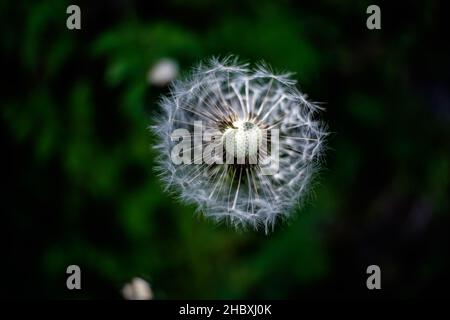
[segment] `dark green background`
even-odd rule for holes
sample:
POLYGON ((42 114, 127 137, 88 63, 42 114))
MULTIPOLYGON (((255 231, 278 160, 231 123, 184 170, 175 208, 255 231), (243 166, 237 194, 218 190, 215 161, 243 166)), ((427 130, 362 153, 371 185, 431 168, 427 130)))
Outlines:
POLYGON ((366 8, 372 1, 313 1, 302 4, 292 1, 181 1, 1 1, 1 98, 2 176, 1 211, 5 249, 2 253, 2 295, 11 298, 119 298, 122 285, 136 275, 150 281, 156 298, 213 298, 442 297, 449 283, 449 228, 450 96, 448 84, 449 54, 443 6, 437 1, 397 4, 381 3, 382 29, 374 32, 366 29, 366 8), (199 61, 213 55, 223 56, 234 53, 253 63, 263 59, 276 69, 294 71, 301 89, 315 101, 324 101, 327 111, 323 113, 331 132, 323 170, 311 198, 290 223, 280 225, 268 237, 261 232, 238 233, 226 226, 218 226, 194 214, 195 208, 182 205, 165 193, 153 170, 155 153, 151 148, 155 140, 147 129, 157 108, 158 97, 168 89, 151 87, 145 79, 150 66, 163 56, 176 59, 183 74, 199 61), (76 293, 65 289, 66 266, 77 263, 82 269, 82 290, 76 293), (382 292, 366 290, 366 266, 377 263, 382 269, 382 292), (78 3, 82 13, 82 30, 66 30, 66 6, 78 3))

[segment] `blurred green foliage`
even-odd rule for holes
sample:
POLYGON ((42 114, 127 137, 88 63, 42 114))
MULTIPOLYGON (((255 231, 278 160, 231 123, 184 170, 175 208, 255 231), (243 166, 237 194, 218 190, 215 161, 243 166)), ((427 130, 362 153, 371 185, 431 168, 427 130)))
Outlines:
POLYGON ((10 70, 1 89, 2 130, 9 161, 8 193, 3 201, 10 247, 6 264, 14 275, 8 283, 10 296, 84 298, 119 297, 122 285, 136 275, 151 282, 156 298, 284 298, 334 296, 359 296, 365 292, 365 266, 376 263, 386 270, 384 287, 391 296, 418 296, 440 283, 449 265, 446 229, 449 221, 449 92, 436 68, 448 67, 446 48, 423 52, 422 47, 434 48, 433 31, 440 26, 432 18, 440 12, 436 1, 410 10, 415 22, 394 23, 389 13, 399 8, 383 6, 383 31, 369 32, 365 27, 367 1, 323 1, 302 6, 292 1, 185 2, 173 0, 158 4, 133 1, 81 2, 82 30, 67 31, 65 9, 71 2, 50 0, 37 2, 1 2, 3 70, 10 70), (150 66, 165 56, 177 60, 184 74, 199 61, 212 55, 223 56, 234 53, 254 63, 263 59, 279 70, 295 71, 301 89, 310 94, 312 100, 326 102, 325 117, 332 132, 324 168, 310 200, 298 212, 295 219, 268 236, 254 232, 237 232, 225 226, 216 226, 193 213, 196 208, 179 204, 172 196, 164 192, 152 169, 154 163, 153 138, 147 128, 158 109, 158 98, 168 90, 150 86, 146 79, 150 66), (79 294, 65 290, 65 268, 70 264, 79 264, 83 273, 83 289, 79 294))

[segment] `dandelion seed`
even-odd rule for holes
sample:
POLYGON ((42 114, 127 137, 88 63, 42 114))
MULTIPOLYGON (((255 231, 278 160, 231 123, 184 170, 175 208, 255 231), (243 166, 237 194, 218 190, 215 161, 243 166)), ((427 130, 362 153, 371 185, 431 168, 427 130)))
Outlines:
POLYGON ((158 154, 158 169, 168 189, 174 191, 182 201, 196 204, 203 214, 218 221, 226 221, 238 228, 252 227, 256 229, 263 227, 266 233, 281 219, 289 217, 296 205, 304 199, 314 174, 318 167, 326 133, 325 125, 315 117, 321 108, 311 102, 295 87, 296 83, 291 74, 275 75, 266 64, 260 64, 253 68, 246 64, 239 63, 237 58, 229 57, 222 60, 212 59, 205 64, 201 64, 185 79, 172 83, 170 95, 161 99, 162 116, 151 127, 160 139, 156 147, 158 154), (182 151, 187 153, 190 163, 175 163, 170 155, 177 142, 172 139, 172 132, 181 129, 190 145, 182 151), (215 132, 215 139, 203 139, 206 132, 215 132), (195 127, 196 121, 203 123, 200 133, 195 127), (225 153, 208 152, 217 147, 225 153), (234 162, 222 161, 231 158, 234 162))

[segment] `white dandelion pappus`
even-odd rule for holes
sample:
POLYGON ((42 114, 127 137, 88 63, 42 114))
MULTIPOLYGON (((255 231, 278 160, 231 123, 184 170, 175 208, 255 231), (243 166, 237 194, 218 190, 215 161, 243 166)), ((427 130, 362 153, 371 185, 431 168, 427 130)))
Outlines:
POLYGON ((238 228, 251 226, 256 229, 264 227, 266 234, 278 220, 289 217, 293 207, 303 199, 318 166, 326 135, 324 123, 314 118, 320 108, 315 104, 307 101, 306 97, 296 87, 296 81, 291 78, 291 74, 276 75, 263 63, 251 69, 248 64, 240 64, 236 58, 229 57, 222 60, 213 58, 204 65, 200 64, 187 79, 175 81, 171 87, 171 94, 161 100, 163 114, 152 127, 160 140, 155 147, 158 151, 158 170, 168 189, 174 191, 182 201, 196 204, 203 214, 218 221, 226 221, 238 228), (191 162, 178 164, 172 161, 171 155, 178 141, 174 141, 172 133, 178 129, 187 133, 186 142, 196 141, 200 143, 185 149, 191 162), (223 155, 212 152, 210 157, 200 152, 200 159, 195 157, 196 149, 205 150, 213 145, 225 145, 225 154, 229 155, 233 150, 245 158, 243 162, 230 163, 210 160, 222 160, 223 155), (268 139, 267 148, 256 149, 253 145, 258 144, 264 135, 268 139), (216 139, 204 139, 208 130, 215 132, 216 139), (262 161, 255 163, 252 158, 258 158, 268 165, 263 169, 262 161), (202 126, 199 132, 194 123, 201 121, 202 126), (268 168, 273 170, 268 174, 263 171, 268 168), (231 140, 231 150, 228 144, 231 140))

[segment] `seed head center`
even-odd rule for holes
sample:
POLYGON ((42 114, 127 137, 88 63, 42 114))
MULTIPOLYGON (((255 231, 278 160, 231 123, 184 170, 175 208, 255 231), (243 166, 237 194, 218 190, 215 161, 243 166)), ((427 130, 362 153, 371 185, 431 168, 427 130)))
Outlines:
POLYGON ((226 152, 229 153, 238 158, 247 158, 251 157, 256 156, 258 151, 258 147, 261 141, 262 137, 262 132, 260 128, 255 123, 248 121, 240 121, 240 120, 233 123, 233 127, 226 129, 223 135, 223 142, 225 145, 226 152))

